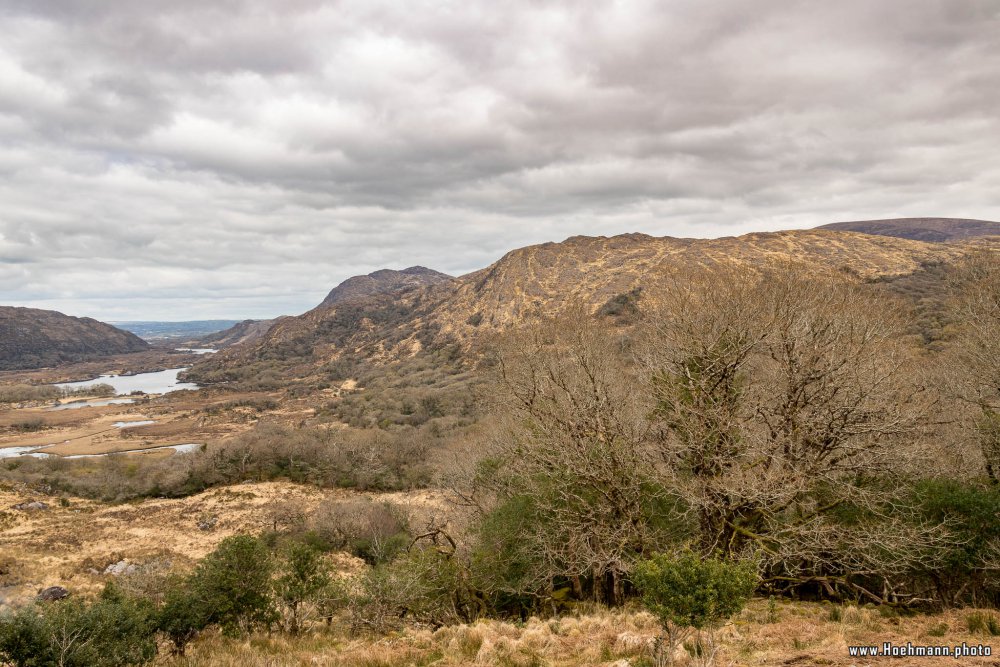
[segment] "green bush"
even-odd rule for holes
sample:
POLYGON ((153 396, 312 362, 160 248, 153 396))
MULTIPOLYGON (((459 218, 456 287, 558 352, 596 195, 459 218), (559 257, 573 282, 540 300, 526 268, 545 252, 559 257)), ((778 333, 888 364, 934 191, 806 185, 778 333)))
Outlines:
POLYGON ((948 605, 974 601, 967 596, 972 590, 977 594, 977 602, 1000 603, 1000 577, 984 566, 989 562, 992 548, 1000 539, 1000 523, 996 519, 1000 514, 1000 487, 947 480, 925 480, 918 483, 914 489, 915 521, 920 524, 946 525, 952 534, 947 551, 931 570, 916 574, 925 576, 939 599, 948 605))
POLYGON ((307 544, 300 542, 292 542, 285 547, 279 573, 274 582, 275 593, 286 611, 288 631, 296 635, 301 627, 304 606, 310 603, 319 601, 331 583, 330 568, 323 558, 322 552, 307 544))
POLYGON ((759 582, 759 577, 755 563, 746 561, 735 563, 713 558, 703 558, 688 549, 677 555, 660 554, 638 563, 632 576, 632 581, 641 593, 643 604, 667 627, 674 626, 682 628, 691 627, 699 629, 716 627, 741 610, 751 597, 759 582))
POLYGON ((98 600, 89 604, 80 600, 68 600, 31 606, 0 619, 0 658, 17 667, 119 667, 149 664, 156 655, 155 628, 152 606, 147 602, 124 596, 110 585, 98 600))
MULTIPOLYGON (((274 567, 270 552, 261 540, 251 536, 236 535, 224 539, 217 548, 199 563, 189 581, 193 594, 203 608, 204 617, 195 617, 200 622, 219 625, 226 635, 271 625, 277 618, 271 591, 271 579, 274 567)), ((192 613, 199 613, 195 607, 192 613)))
POLYGON ((57 664, 55 649, 52 645, 47 620, 38 607, 28 607, 13 613, 8 613, 0 619, 0 657, 4 663, 9 663, 18 667, 41 667, 47 665, 57 664))
POLYGON ((353 625, 356 629, 365 629, 376 632, 384 632, 396 628, 406 619, 436 628, 448 624, 474 621, 486 609, 483 601, 469 585, 467 567, 453 555, 441 552, 434 548, 412 550, 394 561, 371 569, 364 575, 350 602, 353 625))
POLYGON ((206 603, 197 594, 195 589, 187 578, 175 577, 168 583, 162 604, 157 613, 156 622, 157 628, 171 643, 174 655, 183 655, 188 643, 194 639, 200 631, 204 630, 210 623, 211 611, 206 603))

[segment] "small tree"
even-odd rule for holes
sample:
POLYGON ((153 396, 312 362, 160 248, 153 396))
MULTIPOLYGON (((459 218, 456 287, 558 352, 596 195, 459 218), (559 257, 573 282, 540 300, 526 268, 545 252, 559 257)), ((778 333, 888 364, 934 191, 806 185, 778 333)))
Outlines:
POLYGON ((658 641, 655 659, 660 664, 672 664, 674 649, 690 633, 691 627, 698 631, 700 640, 702 630, 710 630, 707 645, 699 640, 699 647, 710 649, 704 663, 711 664, 714 650, 711 632, 744 607, 759 583, 759 577, 755 563, 746 561, 734 563, 714 558, 702 558, 692 551, 686 550, 676 555, 660 554, 638 563, 632 576, 632 581, 641 593, 644 605, 656 616, 665 629, 668 648, 665 661, 662 652, 662 641, 658 641))
POLYGON ((654 478, 653 437, 648 416, 654 407, 648 392, 637 391, 640 381, 629 359, 627 339, 593 319, 584 309, 575 311, 499 337, 495 349, 491 392, 496 422, 473 484, 484 521, 515 529, 506 535, 485 535, 481 551, 498 566, 492 587, 503 593, 542 599, 561 579, 568 577, 577 596, 588 594, 596 601, 618 605, 626 598, 623 586, 632 559, 671 541, 659 518, 672 515, 658 510, 670 498, 654 478), (501 551, 516 554, 517 573, 512 572, 513 562, 489 557, 501 551), (530 510, 530 517, 519 514, 513 507, 530 510))
POLYGON ((304 608, 307 603, 318 601, 331 582, 330 570, 320 551, 314 547, 300 542, 294 542, 286 547, 280 573, 274 584, 276 595, 287 611, 289 633, 296 634, 300 631, 304 608))
POLYGON ((218 624, 226 634, 272 624, 276 620, 271 581, 273 563, 270 552, 260 540, 252 536, 236 535, 224 539, 215 550, 199 563, 190 581, 193 594, 206 611, 205 621, 209 624, 218 624))
POLYGON ((195 638, 199 632, 209 625, 210 612, 206 603, 197 596, 189 579, 177 577, 170 581, 164 595, 163 603, 157 613, 157 629, 165 635, 172 645, 173 655, 184 655, 187 644, 195 638))

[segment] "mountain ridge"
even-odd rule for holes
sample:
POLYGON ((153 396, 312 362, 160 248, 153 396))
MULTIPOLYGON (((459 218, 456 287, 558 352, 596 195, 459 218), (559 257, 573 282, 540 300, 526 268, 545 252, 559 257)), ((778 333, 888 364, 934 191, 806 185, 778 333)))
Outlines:
POLYGON ((56 311, 10 306, 0 306, 0 370, 22 370, 46 367, 68 362, 87 361, 124 353, 149 350, 150 345, 136 335, 95 319, 69 316, 56 311))
POLYGON ((1000 222, 973 219, 934 217, 879 219, 830 223, 816 228, 837 231, 851 231, 875 235, 889 236, 937 243, 959 241, 988 236, 1000 236, 1000 222))
POLYGON ((460 277, 428 285, 373 293, 368 296, 320 306, 302 315, 286 319, 271 328, 264 337, 249 344, 236 346, 198 365, 202 368, 235 366, 252 360, 301 365, 300 374, 349 354, 380 362, 404 358, 425 349, 456 345, 466 349, 485 333, 498 331, 582 305, 591 312, 640 294, 643 308, 655 308, 664 288, 681 272, 737 265, 759 270, 797 263, 808 266, 815 274, 848 275, 862 282, 912 274, 929 265, 957 261, 982 249, 1000 249, 1000 239, 977 239, 963 243, 931 243, 881 235, 823 229, 755 233, 716 239, 686 239, 633 233, 607 237, 573 236, 560 243, 550 242, 512 250, 489 266, 460 277))

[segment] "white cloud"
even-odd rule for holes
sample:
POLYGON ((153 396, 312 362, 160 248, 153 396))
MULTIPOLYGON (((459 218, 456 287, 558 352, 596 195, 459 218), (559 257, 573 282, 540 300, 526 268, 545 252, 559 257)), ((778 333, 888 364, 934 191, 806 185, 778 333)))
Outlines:
POLYGON ((268 316, 305 311, 343 278, 386 266, 400 268, 419 263, 456 274, 482 267, 513 247, 575 235, 636 231, 683 236, 715 236, 860 218, 916 215, 999 218, 1000 159, 994 147, 1000 132, 1000 7, 978 0, 805 3, 783 0, 456 3, 293 0, 168 0, 157 3, 50 0, 7 0, 0 13, 0 302, 52 307, 108 319, 268 316))

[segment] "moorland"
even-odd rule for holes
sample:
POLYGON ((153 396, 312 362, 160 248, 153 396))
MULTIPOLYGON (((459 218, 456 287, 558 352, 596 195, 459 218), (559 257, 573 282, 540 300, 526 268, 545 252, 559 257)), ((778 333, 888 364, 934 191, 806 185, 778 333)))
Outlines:
MULTIPOLYGON (((850 655, 848 645, 991 645, 993 655, 968 658, 965 664, 996 664, 1000 632, 1000 240, 997 223, 925 221, 867 221, 862 232, 832 228, 703 240, 644 236, 585 237, 513 250, 486 269, 456 278, 420 267, 353 277, 307 313, 261 323, 244 322, 205 338, 0 373, 0 448, 46 448, 0 459, 0 652, 12 664, 336 665, 875 664, 850 655), (129 403, 99 404, 108 390, 65 396, 50 383, 176 367, 198 390, 135 394, 129 403), (45 590, 68 594, 56 602, 35 599, 45 590), (203 356, 175 350, 203 346, 220 350, 203 356), (87 407, 53 410, 75 400, 87 407)), ((912 664, 953 664, 951 659, 918 657, 912 664)))

